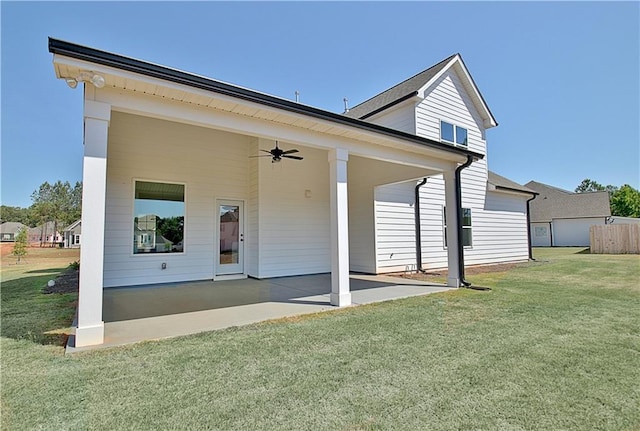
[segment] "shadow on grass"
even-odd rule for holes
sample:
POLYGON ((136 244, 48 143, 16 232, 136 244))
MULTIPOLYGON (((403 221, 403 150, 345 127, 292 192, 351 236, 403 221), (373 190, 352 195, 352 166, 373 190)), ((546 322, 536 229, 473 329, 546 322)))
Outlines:
MULTIPOLYGON (((77 293, 55 294, 44 294, 43 289, 52 275, 27 276, 2 283, 2 290, 0 316, 2 321, 0 336, 20 340, 28 340, 38 344, 65 345, 75 312, 77 301, 77 293)), ((51 269, 50 274, 61 271, 51 269)))
POLYGON ((580 250, 581 251, 577 251, 573 254, 579 254, 583 255, 588 254, 586 255, 591 254, 590 252, 590 248, 589 247, 585 248, 580 250))
POLYGON ((67 268, 65 267, 63 268, 54 268, 37 270, 25 271, 25 274, 43 274, 60 273, 60 272, 65 270, 67 268))

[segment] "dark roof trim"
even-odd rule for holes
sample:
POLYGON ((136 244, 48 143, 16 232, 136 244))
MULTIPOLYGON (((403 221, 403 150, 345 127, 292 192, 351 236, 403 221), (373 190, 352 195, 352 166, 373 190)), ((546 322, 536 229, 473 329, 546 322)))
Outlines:
POLYGON ((418 91, 414 91, 389 103, 389 104, 383 106, 359 118, 359 119, 363 120, 368 118, 376 114, 392 107, 414 97, 418 95, 418 91))
POLYGON ((344 125, 350 126, 391 137, 398 138, 438 150, 464 155, 469 155, 477 159, 485 158, 483 154, 418 136, 377 125, 298 103, 235 86, 211 79, 131 58, 55 39, 49 37, 49 52, 60 55, 116 68, 172 82, 221 94, 280 109, 344 125))
POLYGON ((532 191, 528 191, 520 189, 512 188, 504 186, 494 185, 497 191, 498 190, 503 190, 521 193, 524 193, 536 196, 540 194, 537 192, 532 191))

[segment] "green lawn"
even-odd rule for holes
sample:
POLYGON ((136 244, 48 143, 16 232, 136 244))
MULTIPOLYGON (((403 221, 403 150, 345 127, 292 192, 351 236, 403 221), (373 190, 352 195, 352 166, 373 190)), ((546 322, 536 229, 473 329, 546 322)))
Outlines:
POLYGON ((39 296, 12 295, 8 289, 39 291, 42 281, 35 276, 20 284, 2 286, 2 429, 110 429, 383 430, 531 430, 640 430, 640 257, 579 254, 580 249, 535 249, 536 262, 507 272, 469 276, 472 282, 493 288, 489 291, 462 290, 324 313, 299 319, 273 322, 162 341, 64 356, 61 347, 43 345, 38 336, 21 336, 20 331, 3 329, 15 319, 22 319, 24 328, 60 326, 57 313, 25 311, 24 319, 17 312, 5 316, 15 297, 23 308, 34 309, 39 296), (41 313, 52 323, 27 323, 41 313))

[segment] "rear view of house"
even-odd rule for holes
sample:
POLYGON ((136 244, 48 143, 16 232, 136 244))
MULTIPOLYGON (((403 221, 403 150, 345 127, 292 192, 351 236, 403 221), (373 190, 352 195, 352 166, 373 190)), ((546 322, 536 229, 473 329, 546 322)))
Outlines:
POLYGON ((103 343, 104 331, 102 316, 103 288, 203 280, 220 280, 331 273, 330 303, 337 306, 351 305, 349 271, 378 273, 423 267, 448 269, 448 286, 463 286, 465 254, 469 264, 527 260, 528 254, 526 207, 534 192, 488 171, 486 160, 486 130, 498 125, 459 55, 454 55, 341 115, 178 70, 50 38, 56 76, 73 88, 84 87, 84 156, 81 267, 76 347, 103 343))

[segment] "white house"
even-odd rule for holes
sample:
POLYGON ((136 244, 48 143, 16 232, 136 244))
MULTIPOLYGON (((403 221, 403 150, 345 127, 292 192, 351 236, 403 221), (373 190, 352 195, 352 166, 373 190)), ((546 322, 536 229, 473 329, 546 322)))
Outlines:
POLYGON ((609 195, 607 191, 580 193, 575 193, 531 180, 525 187, 536 191, 540 195, 531 203, 530 222, 532 246, 577 246, 586 247, 590 246, 590 225, 605 225, 611 221, 609 195))
POLYGON ((102 298, 103 288, 194 280, 251 277, 262 278, 331 272, 331 304, 345 306, 351 303, 349 271, 379 273, 419 266, 448 269, 448 285, 458 287, 464 284, 464 259, 473 264, 528 259, 526 208, 533 192, 487 171, 485 132, 498 125, 458 54, 341 115, 174 69, 54 39, 49 40, 56 76, 72 87, 84 87, 84 158, 81 266, 76 347, 103 343, 102 298), (136 248, 136 218, 151 214, 157 216, 156 230, 175 246, 140 252, 136 248))

